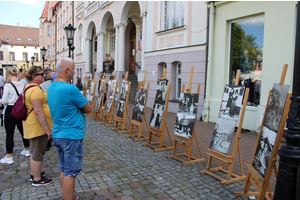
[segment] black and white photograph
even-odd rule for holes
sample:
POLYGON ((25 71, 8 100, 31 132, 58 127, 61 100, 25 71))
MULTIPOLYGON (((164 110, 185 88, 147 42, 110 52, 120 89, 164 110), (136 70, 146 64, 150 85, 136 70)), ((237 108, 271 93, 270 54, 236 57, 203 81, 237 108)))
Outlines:
POLYGON ((209 147, 211 149, 219 152, 224 154, 228 154, 228 152, 232 139, 235 128, 237 122, 233 120, 224 119, 222 118, 218 118, 215 126, 214 131, 209 147))
POLYGON ((91 81, 90 87, 89 88, 87 92, 87 97, 90 103, 92 103, 93 99, 95 85, 95 81, 91 81))
POLYGON ((102 98, 104 94, 105 96, 104 86, 106 83, 107 82, 103 80, 100 82, 100 86, 98 92, 98 96, 95 97, 95 101, 96 103, 94 104, 96 109, 98 109, 96 110, 100 109, 102 98))
POLYGON ((253 162, 253 166, 262 177, 264 178, 266 174, 269 164, 272 153, 276 138, 277 134, 277 133, 264 126, 263 125, 262 132, 262 133, 260 137, 259 143, 256 150, 253 162))
MULTIPOLYGON (((83 91, 85 94, 85 91, 89 89, 89 86, 88 88, 87 83, 88 81, 90 86, 90 82, 89 77, 86 78, 84 78, 83 85, 83 91)), ((87 92, 88 92, 89 91, 87 91, 87 92)))
POLYGON ((176 119, 174 134, 183 137, 190 139, 192 138, 192 135, 194 130, 194 126, 197 114, 198 102, 199 95, 196 93, 181 93, 180 96, 180 100, 179 107, 176 119))
POLYGON ((144 109, 145 104, 147 96, 147 89, 138 89, 136 93, 134 105, 133 110, 132 116, 132 120, 139 121, 137 122, 142 122, 144 109))
POLYGON ((157 82, 157 86, 156 95, 153 107, 152 112, 150 119, 149 126, 159 129, 160 127, 161 122, 163 113, 164 113, 164 109, 166 101, 166 97, 168 92, 168 80, 166 79, 164 80, 158 80, 157 82))
POLYGON ((154 106, 154 109, 153 107, 152 112, 150 120, 149 126, 159 129, 160 127, 161 122, 164 111, 164 105, 162 105, 158 103, 157 102, 154 106))
POLYGON ((128 81, 127 80, 123 80, 122 83, 121 90, 120 91, 120 95, 119 99, 125 101, 126 101, 127 94, 128 90, 128 81))
POLYGON ((270 97, 268 106, 266 110, 264 121, 263 125, 267 127, 277 133, 285 106, 288 93, 289 89, 289 85, 284 85, 276 83, 275 84, 274 82, 272 91, 270 97))
POLYGON ((224 90, 223 97, 221 105, 221 107, 219 115, 220 118, 229 119, 237 121, 239 120, 239 115, 242 105, 244 90, 245 90, 243 86, 238 86, 226 85, 224 90))
POLYGON ((123 118, 124 114, 125 105, 125 101, 123 100, 119 100, 118 102, 117 111, 117 115, 119 118, 123 118))
POLYGON ((109 113, 110 113, 113 105, 114 99, 113 95, 112 97, 110 97, 106 100, 103 111, 109 113))
POLYGON ((108 95, 109 99, 110 97, 115 95, 115 91, 117 80, 111 80, 111 83, 108 92, 109 90, 108 95))

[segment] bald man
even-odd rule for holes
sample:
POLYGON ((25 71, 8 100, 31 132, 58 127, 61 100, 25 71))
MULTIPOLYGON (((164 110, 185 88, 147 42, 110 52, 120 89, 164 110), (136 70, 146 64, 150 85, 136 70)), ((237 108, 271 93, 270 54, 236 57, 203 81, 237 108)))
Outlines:
POLYGON ((54 122, 52 134, 54 144, 56 147, 59 155, 60 177, 61 186, 64 200, 72 200, 73 198, 75 187, 75 179, 78 174, 80 174, 82 168, 84 153, 84 145, 83 140, 85 136, 86 122, 84 113, 91 113, 92 108, 88 100, 84 97, 76 86, 68 83, 73 78, 74 74, 75 63, 71 58, 63 57, 58 60, 56 67, 57 76, 54 82, 49 86, 47 96, 50 111, 54 122))

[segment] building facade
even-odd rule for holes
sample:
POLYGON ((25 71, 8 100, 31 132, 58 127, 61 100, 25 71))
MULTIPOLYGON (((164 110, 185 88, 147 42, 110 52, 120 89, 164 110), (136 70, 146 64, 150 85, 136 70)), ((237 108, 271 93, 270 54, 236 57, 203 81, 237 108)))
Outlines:
POLYGON ((12 67, 12 66, 16 67, 20 70, 26 69, 34 64, 35 65, 39 65, 40 52, 39 45, 39 28, 31 28, 30 26, 24 27, 18 26, 0 25, 0 71, 5 75, 5 68, 8 67, 12 67), (31 58, 34 57, 32 64, 31 58))
POLYGON ((297 2, 263 2, 259 1, 253 2, 242 1, 240 2, 210 2, 208 6, 210 10, 209 16, 209 49, 206 92, 204 110, 203 114, 205 121, 216 122, 218 115, 224 87, 227 84, 232 84, 235 79, 235 74, 237 69, 241 69, 242 73, 240 83, 250 88, 250 92, 247 104, 243 125, 244 129, 254 130, 258 131, 266 105, 269 92, 272 88, 274 83, 279 83, 284 63, 289 65, 285 80, 285 84, 292 86, 293 68, 295 41, 296 8, 297 2))

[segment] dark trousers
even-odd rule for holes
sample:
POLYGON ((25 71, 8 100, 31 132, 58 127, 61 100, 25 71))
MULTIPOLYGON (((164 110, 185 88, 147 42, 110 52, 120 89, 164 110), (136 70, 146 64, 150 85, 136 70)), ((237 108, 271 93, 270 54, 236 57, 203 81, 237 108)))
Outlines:
POLYGON ((15 127, 17 124, 17 127, 22 137, 23 143, 25 148, 28 148, 29 146, 29 141, 28 139, 24 139, 23 128, 22 124, 22 120, 17 120, 11 115, 12 107, 14 106, 9 106, 9 104, 6 108, 5 114, 4 117, 4 122, 6 133, 6 150, 8 154, 12 154, 13 153, 14 141, 14 137, 15 127))
POLYGON ((2 98, 3 92, 3 87, 0 87, 0 98, 2 98))

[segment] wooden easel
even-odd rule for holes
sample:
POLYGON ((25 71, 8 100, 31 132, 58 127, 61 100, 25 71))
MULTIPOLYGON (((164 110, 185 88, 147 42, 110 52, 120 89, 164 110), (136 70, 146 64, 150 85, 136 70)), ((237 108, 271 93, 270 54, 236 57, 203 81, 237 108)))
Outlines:
MULTIPOLYGON (((201 152, 198 140, 195 129, 196 121, 197 118, 195 118, 194 129, 193 128, 192 138, 190 139, 180 136, 174 134, 173 136, 175 140, 173 151, 173 155, 167 156, 167 158, 173 158, 181 162, 182 162, 183 165, 187 165, 205 161, 205 158, 203 158, 201 152), (199 153, 200 158, 195 158, 197 157, 192 156, 192 150, 194 139, 196 140, 197 145, 199 153), (187 151, 184 153, 180 153, 176 154, 176 150, 178 146, 179 147, 184 149, 187 151), (181 156, 187 157, 187 161, 179 158, 179 157, 183 157, 181 156)), ((187 93, 191 93, 193 76, 194 68, 194 66, 192 66, 191 69, 190 77, 189 86, 186 90, 187 93)), ((197 89, 197 93, 200 94, 200 84, 198 84, 197 89)), ((183 84, 181 93, 184 93, 185 85, 186 84, 183 84)))
MULTIPOLYGON (((164 113, 164 114, 161 121, 162 121, 162 127, 161 129, 157 129, 153 127, 149 126, 149 128, 147 129, 149 133, 149 140, 148 144, 144 144, 144 146, 147 146, 153 148, 155 152, 157 152, 167 150, 172 150, 173 148, 173 146, 171 138, 168 127, 166 122, 166 118, 168 109, 169 97, 171 89, 171 83, 169 83, 168 86, 168 91, 165 104, 164 113), (166 127, 171 146, 169 146, 165 144, 163 144, 164 132, 164 131, 166 127), (151 142, 154 137, 159 139, 159 142, 151 142), (154 146, 158 145, 159 147, 157 148, 154 146)), ((165 80, 166 78, 166 74, 167 70, 165 67, 161 80, 165 80)))
POLYGON ((93 93, 91 107, 92 105, 92 112, 88 115, 86 116, 90 117, 94 117, 95 113, 94 108, 93 110, 95 96, 95 92, 96 90, 97 84, 95 80, 96 75, 96 71, 94 74, 94 78, 92 79, 91 84, 94 83, 94 90, 92 91, 93 93))
MULTIPOLYGON (((92 119, 93 119, 97 120, 97 116, 99 112, 101 109, 97 109, 96 106, 96 102, 97 104, 96 100, 92 106, 93 112, 92 110, 93 115, 92 119)), ((102 78, 102 75, 100 75, 100 85, 97 85, 94 87, 99 88, 100 88, 101 84, 102 81, 105 81, 105 79, 102 80, 101 76, 102 78)), ((102 104, 102 100, 104 99, 103 97, 105 96, 102 96, 100 108, 101 108, 102 104)), ((98 92, 98 96, 100 96, 99 90, 98 92)), ((103 74, 105 78, 105 71, 103 74)), ((106 88, 106 86, 104 89, 104 93, 106 88)), ((94 95, 95 97, 95 92, 94 95)))
MULTIPOLYGON (((107 112, 103 110, 102 116, 103 120, 104 121, 100 123, 103 124, 106 126, 114 126, 115 124, 113 120, 114 120, 113 117, 113 113, 115 110, 115 99, 118 86, 118 81, 116 81, 115 91, 114 91, 112 104, 111 107, 110 112, 107 112)), ((108 101, 110 97, 108 96, 106 100, 107 101, 108 101)), ((114 77, 114 79, 116 75, 115 73, 114 77)), ((109 92, 108 93, 109 95, 109 92)))
POLYGON ((87 97, 87 93, 89 81, 88 77, 89 77, 87 74, 87 72, 85 78, 86 81, 85 85, 86 83, 84 90, 85 88, 84 92, 84 96, 87 97))
MULTIPOLYGON (((127 115, 130 124, 131 124, 131 120, 128 113, 128 103, 130 91, 131 85, 131 81, 128 81, 128 90, 126 96, 125 105, 124 109, 123 118, 117 117, 119 116, 114 116, 115 126, 115 128, 111 128, 111 130, 117 130, 119 134, 120 133, 125 133, 130 132, 130 131, 127 126, 126 121, 126 117, 127 115), (122 126, 119 126, 120 125, 122 126)), ((127 72, 125 77, 124 80, 127 80, 128 78, 128 72, 127 72)))
MULTIPOLYGON (((138 121, 132 119, 131 122, 131 126, 130 135, 126 135, 126 137, 130 137, 131 138, 135 140, 133 141, 141 141, 148 140, 149 138, 145 136, 142 130, 144 122, 144 120, 148 130, 148 125, 145 117, 145 113, 147 102, 150 85, 150 83, 148 83, 147 86, 147 93, 144 107, 143 114, 142 122, 138 122, 138 121), (138 134, 133 134, 134 129, 135 130, 138 130, 138 134)), ((144 78, 143 81, 139 83, 138 89, 144 89, 147 72, 147 70, 145 70, 144 78)))
MULTIPOLYGON (((205 170, 200 171, 201 174, 207 174, 219 180, 220 180, 223 185, 232 183, 247 179, 243 172, 242 161, 240 146, 239 140, 241 139, 241 134, 243 121, 246 107, 249 93, 249 88, 247 88, 244 97, 243 104, 240 115, 239 121, 238 128, 234 144, 233 151, 232 155, 226 155, 217 151, 208 148, 209 153, 205 153, 210 156, 209 157, 207 167, 207 169, 205 170), (232 173, 234 165, 236 154, 238 150, 240 164, 241 176, 240 176, 236 174, 232 173), (222 164, 222 166, 213 168, 211 168, 210 169, 212 160, 214 160, 222 164), (227 180, 213 173, 219 171, 220 171, 226 174, 227 174, 227 180), (229 168, 227 171, 224 166, 228 166, 229 168), (233 177, 235 178, 230 178, 233 177)), ((241 75, 241 70, 238 70, 237 73, 235 81, 235 85, 237 86, 239 81, 240 73, 241 75)), ((221 110, 221 105, 220 108, 221 110)))
MULTIPOLYGON (((278 173, 276 165, 275 165, 277 160, 276 158, 279 147, 284 130, 285 124, 288 114, 291 101, 290 99, 291 95, 289 92, 287 99, 282 117, 274 145, 273 150, 267 170, 265 177, 264 179, 253 166, 254 159, 256 151, 261 142, 259 142, 262 132, 262 126, 261 126, 259 135, 257 140, 257 144, 254 152, 251 164, 245 164, 247 167, 249 172, 247 178, 245 186, 244 191, 238 192, 234 192, 234 195, 241 196, 244 200, 248 199, 247 196, 258 196, 260 200, 266 199, 270 200, 274 195, 271 189, 269 182, 273 169, 277 179, 277 173, 278 173), (249 192, 250 184, 251 184, 256 188, 257 192, 249 192), (268 188, 269 192, 266 192, 268 188)), ((284 66, 279 84, 284 84, 286 74, 288 65, 284 63, 284 66)), ((270 96, 272 90, 270 90, 265 110, 265 114, 269 103, 270 96)), ((264 123, 264 116, 262 123, 264 123)))

